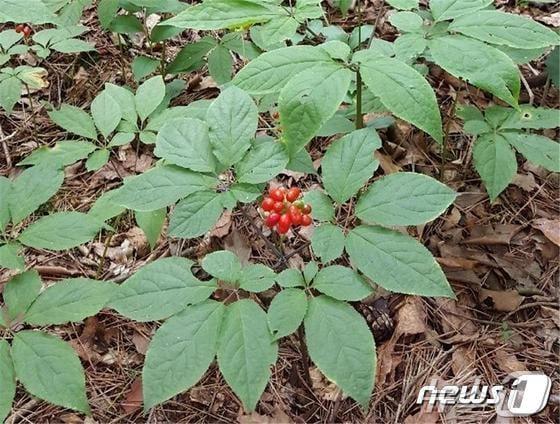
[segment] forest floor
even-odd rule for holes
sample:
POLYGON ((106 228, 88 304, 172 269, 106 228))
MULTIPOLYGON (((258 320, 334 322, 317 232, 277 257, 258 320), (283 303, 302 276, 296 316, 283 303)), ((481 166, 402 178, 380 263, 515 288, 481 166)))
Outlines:
MULTIPOLYGON (((312 366, 308 382, 298 337, 286 338, 280 345, 280 355, 271 380, 254 414, 246 414, 214 365, 194 388, 143 415, 140 375, 146 348, 158 324, 135 323, 107 310, 79 325, 51 326, 48 331, 70 341, 83 361, 93 416, 84 420, 89 423, 190 422, 288 423, 341 422, 379 423, 494 422, 494 409, 449 407, 443 412, 429 412, 415 403, 420 388, 436 378, 437 385, 473 383, 478 377, 484 384, 499 384, 510 371, 541 370, 553 379, 552 399, 544 411, 527 422, 554 423, 560 414, 559 321, 559 177, 520 159, 517 178, 492 205, 472 164, 472 137, 464 133, 453 112, 457 103, 470 103, 482 108, 492 103, 492 98, 433 67, 428 77, 437 94, 447 132, 445 156, 417 130, 400 120, 390 131, 379 131, 384 143, 379 155, 381 166, 375 176, 410 169, 438 178, 461 194, 446 215, 413 231, 439 260, 459 299, 409 297, 378 290, 369 305, 382 298, 394 327, 377 338, 378 366, 375 389, 369 413, 362 412, 351 399, 347 399, 312 366)), ((44 282, 79 276, 95 277, 109 236, 109 245, 100 278, 121 282, 144 264, 160 257, 178 254, 196 259, 211 251, 225 247, 244 259, 274 265, 278 259, 257 233, 262 229, 246 219, 258 215, 253 205, 246 212, 224 213, 216 227, 205 237, 189 241, 162 238, 153 251, 130 215, 118 220, 114 236, 106 232, 84 247, 61 253, 27 249, 26 263, 38 270, 44 282)), ((57 105, 64 102, 80 106, 89 104, 106 82, 134 85, 129 66, 143 40, 135 40, 121 52, 109 33, 101 30, 93 7, 86 12, 85 24, 92 28, 86 38, 95 42, 98 53, 77 56, 54 55, 47 64, 51 87, 24 100, 24 106, 8 117, 0 113, 0 175, 12 177, 20 171, 15 165, 37 147, 60 141, 65 134, 49 120, 42 101, 57 105)), ((123 177, 146 171, 155 161, 150 145, 122 146, 106 166, 93 174, 86 171, 82 162, 67 168, 64 187, 48 205, 49 209, 87 211, 102 192, 119 186, 123 177)), ((38 400, 19 389, 9 423, 40 422, 82 423, 84 417, 38 400)), ((543 75, 543 63, 521 67, 532 93, 522 86, 522 102, 533 98, 536 106, 559 107, 559 92, 543 75)), ((173 105, 185 105, 197 99, 214 98, 219 91, 205 70, 181 76, 187 83, 187 90, 173 101, 173 105)), ((368 1, 363 16, 364 23, 377 23, 376 36, 391 41, 396 30, 386 22, 388 8, 379 0, 368 1)), ((289 240, 285 248, 291 265, 298 266, 311 257, 307 247, 310 233, 303 231, 289 240)), ((499 1, 509 11, 558 21, 558 7, 538 7, 499 1)), ((306 190, 317 183, 316 177, 291 172, 280 175, 279 180, 289 186, 295 181, 306 190)), ((357 15, 352 12, 345 18, 333 10, 329 21, 351 29, 357 25, 357 15)), ((313 159, 319 158, 331 140, 317 137, 309 147, 313 159)), ((173 40, 176 48, 200 36, 192 30, 173 40)), ((11 274, 0 270, 0 290, 11 274)), ((557 130, 545 130, 545 135, 557 140, 557 130)), ((500 418, 499 422, 519 422, 500 418)))

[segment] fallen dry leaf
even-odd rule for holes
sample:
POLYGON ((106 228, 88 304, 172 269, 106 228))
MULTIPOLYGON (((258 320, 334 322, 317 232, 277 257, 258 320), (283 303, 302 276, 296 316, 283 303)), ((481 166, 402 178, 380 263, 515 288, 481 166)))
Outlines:
POLYGON ((324 376, 317 367, 312 367, 309 369, 309 373, 314 391, 317 393, 319 398, 330 401, 343 400, 348 397, 335 384, 324 376))
POLYGON ((512 237, 522 229, 523 226, 511 224, 498 224, 494 225, 482 225, 474 227, 471 232, 471 237, 462 242, 468 244, 488 245, 499 244, 510 244, 512 237))
POLYGON ((130 414, 137 411, 142 408, 143 400, 142 380, 141 377, 137 377, 133 382, 130 387, 130 388, 120 406, 126 414, 130 414))
POLYGON ((560 219, 553 220, 542 218, 533 221, 532 226, 537 229, 541 231, 546 237, 558 246, 560 246, 560 219))
POLYGON ((216 223, 214 227, 210 232, 209 235, 214 237, 221 238, 225 237, 229 232, 232 224, 232 212, 228 210, 225 210, 219 219, 216 223))
POLYGON ((498 291, 481 288, 478 294, 478 299, 480 303, 501 312, 510 312, 516 310, 520 306, 524 299, 516 290, 512 290, 498 291))
POLYGON ((513 353, 508 352, 504 349, 500 349, 495 352, 495 362, 501 370, 509 374, 510 373, 521 371, 528 371, 525 365, 519 361, 513 353))
POLYGON ((259 414, 255 412, 248 414, 243 414, 238 416, 238 420, 239 424, 290 424, 294 422, 287 414, 278 407, 273 410, 272 416, 264 415, 259 414))

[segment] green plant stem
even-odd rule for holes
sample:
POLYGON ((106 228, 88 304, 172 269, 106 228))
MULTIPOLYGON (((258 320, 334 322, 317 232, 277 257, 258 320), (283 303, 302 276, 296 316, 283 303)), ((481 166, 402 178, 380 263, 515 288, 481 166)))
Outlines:
MULTIPOLYGON (((96 275, 95 279, 98 280, 101 276, 105 262, 106 257, 108 250, 110 244, 115 232, 111 232, 107 238, 105 242, 103 253, 101 257, 96 271, 96 275)), ((122 214, 116 218, 114 225, 116 232, 116 227, 117 227, 120 221, 122 214)))
POLYGON ((166 52, 166 43, 165 39, 162 43, 162 49, 160 63, 160 71, 163 78, 165 78, 167 74, 166 52))
POLYGON ((303 365, 304 377, 306 382, 310 389, 312 388, 312 383, 309 371, 310 365, 310 360, 308 351, 306 346, 304 334, 302 325, 298 329, 298 336, 303 365))
POLYGON ((356 112, 355 125, 356 129, 364 128, 364 123, 362 109, 362 81, 360 72, 357 69, 356 74, 356 85, 357 83, 356 92, 356 112))
MULTIPOLYGON (((360 129, 364 127, 364 123, 362 109, 362 80, 359 68, 356 71, 356 114, 355 125, 356 129, 360 129)), ((362 38, 361 34, 362 20, 361 5, 360 0, 358 0, 356 5, 358 14, 358 46, 360 46, 362 38)))

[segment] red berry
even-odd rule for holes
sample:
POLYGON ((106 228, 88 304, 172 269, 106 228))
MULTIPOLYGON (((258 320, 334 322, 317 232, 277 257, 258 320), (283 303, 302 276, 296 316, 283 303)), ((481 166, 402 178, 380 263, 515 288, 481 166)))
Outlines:
POLYGON ((307 204, 305 204, 302 208, 302 213, 305 215, 307 215, 311 213, 312 209, 311 205, 307 204))
POLYGON ((301 191, 299 188, 295 187, 289 189, 286 195, 286 199, 290 202, 292 202, 296 201, 299 197, 301 193, 301 191))
POLYGON ((278 224, 278 225, 290 227, 292 223, 291 218, 289 214, 282 214, 280 218, 278 224))
POLYGON ((31 27, 27 26, 26 25, 23 29, 23 33, 26 38, 30 36, 32 34, 32 30, 31 27))
POLYGON ((278 213, 274 213, 274 212, 267 217, 265 221, 265 225, 270 228, 274 227, 279 221, 281 217, 278 213))
POLYGON ((266 211, 272 211, 274 208, 275 201, 269 197, 266 197, 263 201, 261 205, 262 209, 266 211))
POLYGON ((308 216, 310 215, 303 215, 301 219, 301 224, 304 226, 308 226, 312 223, 312 219, 308 216))
POLYGON ((288 232, 290 228, 290 226, 288 225, 282 225, 279 223, 277 227, 277 232, 280 234, 284 234, 288 232))
POLYGON ((276 202, 274 202, 273 210, 278 213, 281 213, 283 211, 284 207, 284 203, 280 201, 276 202))
POLYGON ((25 27, 23 24, 17 24, 15 28, 15 31, 18 33, 24 32, 23 31, 25 27))
POLYGON ((284 190, 280 188, 277 188, 270 191, 270 197, 274 200, 280 202, 282 202, 284 199, 284 190))
POLYGON ((292 224, 295 226, 300 225, 302 221, 302 214, 300 210, 296 207, 292 205, 289 209, 289 213, 291 220, 292 224))

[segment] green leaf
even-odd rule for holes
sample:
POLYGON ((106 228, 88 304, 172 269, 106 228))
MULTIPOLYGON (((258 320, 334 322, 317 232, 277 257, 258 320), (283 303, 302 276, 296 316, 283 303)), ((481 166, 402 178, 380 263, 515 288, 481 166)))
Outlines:
POLYGON ((560 126, 560 110, 556 109, 540 108, 536 108, 529 105, 521 105, 519 110, 512 110, 508 118, 501 125, 501 129, 520 129, 525 128, 536 129, 555 128, 560 126))
POLYGON ((110 153, 108 149, 98 149, 92 153, 86 161, 85 166, 87 171, 96 171, 103 167, 109 160, 110 153))
POLYGON ((387 0, 387 3, 393 7, 400 10, 407 10, 414 9, 418 8, 419 2, 419 0, 387 0))
POLYGON ((0 385, 2 389, 0 392, 0 422, 4 422, 12 407, 12 403, 15 397, 16 387, 16 380, 14 368, 10 351, 10 346, 6 340, 0 340, 0 385))
POLYGON ((532 134, 528 134, 513 132, 505 132, 501 134, 509 144, 530 161, 553 172, 560 172, 560 144, 546 137, 532 134))
POLYGON ((484 8, 493 3, 493 0, 471 0, 467 1, 461 0, 430 0, 429 4, 433 17, 437 21, 449 20, 464 15, 472 14, 472 13, 484 8))
POLYGON ((476 140, 473 147, 473 158, 475 167, 482 179, 492 203, 513 179, 516 174, 517 168, 517 163, 514 152, 504 137, 499 134, 485 134, 476 140))
POLYGON ((116 200, 119 194, 120 189, 116 189, 107 191, 100 196, 94 203, 90 209, 88 215, 92 216, 100 221, 106 221, 114 217, 119 215, 126 210, 126 208, 118 204, 116 200))
POLYGON ((161 234, 167 213, 167 208, 163 208, 159 210, 145 212, 139 211, 135 211, 135 218, 138 225, 142 230, 146 236, 151 249, 153 250, 161 234))
POLYGON ((9 77, 0 82, 0 106, 5 110, 8 115, 12 112, 14 105, 19 101, 23 87, 23 85, 20 80, 15 77, 9 77))
MULTIPOLYGON (((0 176, 0 199, 3 199, 3 202, 10 198, 11 187, 12 183, 9 179, 3 176, 0 176)), ((10 207, 0 207, 0 233, 4 233, 3 232, 10 220, 10 207)))
POLYGON ((258 111, 257 107, 249 95, 239 88, 232 86, 223 91, 217 99, 212 103, 208 109, 206 119, 209 126, 209 130, 210 142, 213 148, 214 154, 223 165, 228 167, 239 161, 250 147, 251 141, 255 136, 258 122, 258 111))
POLYGON ((337 385, 345 393, 354 399, 364 408, 368 406, 373 388, 375 377, 376 358, 375 343, 371 332, 364 319, 356 310, 346 303, 335 300, 326 296, 318 296, 310 299, 307 313, 304 322, 306 342, 311 359, 326 377, 337 385))
POLYGON ((320 221, 332 221, 334 218, 334 209, 332 201, 324 192, 317 190, 313 190, 304 194, 304 202, 310 204, 312 208, 312 215, 313 219, 320 221))
POLYGON ((433 178, 419 173, 402 172, 388 175, 376 181, 359 200, 356 206, 356 214, 358 218, 369 223, 375 223, 387 226, 421 225, 434 219, 443 213, 456 197, 456 193, 451 189, 433 178))
POLYGON ((85 378, 83 368, 77 355, 71 347, 57 337, 36 331, 21 331, 14 335, 12 347, 12 356, 17 377, 30 394, 54 404, 89 414, 90 410, 85 391, 85 378))
POLYGON ((27 169, 22 172, 12 183, 8 203, 13 224, 18 224, 29 215, 50 199, 59 189, 64 179, 64 172, 52 164, 45 162, 27 169))
POLYGON ((321 269, 313 281, 312 287, 324 294, 339 300, 348 301, 360 301, 373 293, 374 291, 370 284, 358 273, 350 268, 338 265, 334 265, 321 269))
POLYGON ((219 368, 227 383, 242 402, 246 411, 253 411, 266 386, 271 375, 270 368, 276 361, 278 353, 277 345, 268 331, 266 314, 253 300, 243 299, 227 306, 223 319, 219 337, 217 355, 219 368))
POLYGON ((142 32, 144 28, 139 18, 131 14, 125 15, 119 15, 114 18, 111 23, 110 28, 111 31, 121 34, 131 34, 138 33, 142 32))
POLYGON ((435 38, 429 41, 430 52, 434 62, 455 77, 461 78, 474 85, 493 94, 516 108, 520 89, 519 72, 516 66, 506 54, 495 48, 476 40, 459 35, 449 35, 435 38))
POLYGON ((319 270, 318 266, 316 262, 312 260, 306 264, 303 270, 303 276, 306 283, 309 284, 311 283, 313 279, 317 274, 319 270))
POLYGON ((209 73, 219 86, 231 81, 233 69, 233 60, 229 50, 221 45, 218 45, 212 50, 208 56, 208 69, 209 73))
POLYGON ((291 268, 292 269, 287 269, 278 274, 275 279, 278 284, 282 287, 286 288, 297 287, 305 287, 305 282, 302 274, 299 270, 291 268))
POLYGON ((202 67, 204 63, 204 58, 212 48, 216 46, 215 40, 210 37, 203 37, 202 39, 196 42, 188 44, 180 50, 173 61, 172 61, 167 68, 167 72, 171 73, 190 72, 202 67))
POLYGON ((9 243, 0 246, 0 267, 9 269, 14 270, 23 271, 25 268, 25 262, 23 257, 18 255, 21 249, 21 245, 17 243, 9 243))
POLYGON ((8 317, 11 319, 21 318, 38 296, 42 286, 41 278, 36 270, 31 270, 14 276, 9 281, 5 287, 3 293, 4 300, 8 311, 8 317))
POLYGON ((106 138, 116 129, 122 118, 122 113, 119 105, 107 91, 102 91, 92 102, 90 110, 95 124, 100 133, 106 138))
MULTIPOLYGON (((121 110, 123 119, 126 121, 136 129, 137 114, 136 110, 135 97, 133 93, 128 89, 124 87, 117 86, 113 84, 107 83, 104 91, 110 95, 118 104, 121 110)), ((121 121, 121 126, 123 123, 121 121)))
POLYGON ((244 67, 238 72, 232 82, 242 89, 253 95, 262 95, 272 93, 279 93, 289 80, 301 72, 312 69, 317 66, 322 66, 333 63, 327 52, 320 48, 309 46, 291 46, 293 47, 280 48, 273 51, 262 54, 244 67))
POLYGON ((206 123, 197 119, 185 118, 177 118, 170 121, 162 127, 157 136, 155 155, 163 158, 172 163, 191 170, 201 172, 214 172, 216 167, 215 159, 212 153, 211 148, 208 127, 206 123))
POLYGON ((193 262, 185 258, 175 257, 170 257, 157 260, 142 267, 115 291, 113 299, 109 305, 123 315, 137 321, 144 322, 164 319, 184 309, 190 304, 200 303, 207 299, 216 288, 215 280, 203 282, 193 276, 190 270, 193 262))
POLYGON ((484 10, 459 17, 450 24, 449 30, 461 33, 470 37, 493 44, 510 46, 516 48, 529 49, 549 46, 559 44, 560 40, 558 36, 553 31, 529 18, 523 16, 492 10, 484 10))
POLYGON ((62 104, 59 110, 53 110, 48 112, 49 116, 54 123, 71 133, 84 137, 95 140, 97 139, 97 134, 94 122, 90 115, 81 109, 77 107, 66 104, 62 104))
POLYGON ((156 59, 144 56, 137 56, 133 61, 131 65, 133 74, 136 81, 140 81, 157 70, 160 65, 160 61, 156 59))
POLYGON ((50 48, 58 52, 63 53, 78 53, 82 52, 95 51, 95 45, 79 39, 66 39, 51 45, 50 48))
POLYGON ((119 7, 119 0, 100 0, 98 4, 97 12, 100 23, 103 29, 109 29, 111 22, 116 18, 119 7))
POLYGON ((225 250, 221 250, 209 254, 205 256, 201 263, 202 268, 209 274, 218 279, 224 281, 233 282, 237 282, 241 276, 241 264, 237 256, 232 252, 225 250))
POLYGON ((163 100, 165 96, 165 90, 166 92, 165 84, 161 76, 156 76, 149 79, 138 87, 135 97, 136 110, 141 120, 144 121, 159 105, 163 100))
POLYGON ((424 77, 413 68, 399 60, 382 56, 372 51, 365 51, 355 58, 360 62, 360 71, 363 81, 390 111, 396 116, 416 126, 430 135, 438 142, 442 143, 442 127, 438 104, 433 90, 424 77))
POLYGON ((136 211, 149 211, 161 209, 174 203, 178 200, 198 191, 210 189, 216 184, 216 179, 175 166, 166 165, 156 167, 137 176, 126 180, 123 186, 116 197, 116 201, 119 204, 136 211))
POLYGON ((274 339, 276 340, 294 333, 302 323, 307 311, 307 296, 303 290, 294 288, 289 288, 282 291, 275 296, 270 304, 267 314, 268 327, 274 339))
POLYGON ((102 226, 101 222, 92 216, 78 212, 59 212, 41 218, 32 224, 23 231, 18 238, 18 241, 27 246, 39 249, 57 250, 58 251, 72 248, 91 240, 98 233, 102 226))
POLYGON ((291 157, 286 167, 288 170, 310 174, 316 174, 316 171, 313 165, 313 161, 306 149, 302 149, 291 157))
POLYGON ((323 263, 327 263, 341 256, 344 248, 345 237, 341 229, 337 226, 328 223, 324 223, 314 229, 314 231, 311 237, 311 244, 314 254, 319 257, 323 263))
POLYGON ((546 68, 548 72, 551 81, 556 87, 560 87, 560 47, 556 45, 556 47, 548 56, 546 60, 546 68))
POLYGON ((274 285, 276 275, 273 270, 262 264, 250 264, 242 269, 239 281, 239 287, 250 292, 259 293, 269 289, 274 285))
POLYGON ((453 292, 440 267, 429 251, 421 244, 410 236, 380 227, 366 226, 359 226, 348 233, 345 246, 351 261, 363 274, 384 288, 394 292, 427 296, 435 296, 454 297, 453 292))
POLYGON ((346 96, 352 77, 351 71, 336 64, 324 64, 302 72, 289 81, 280 93, 278 103, 280 115, 280 124, 283 129, 283 135, 290 155, 295 154, 307 144, 319 130, 335 113, 346 96))
POLYGON ((24 3, 18 0, 2 0, 0 12, 0 22, 29 22, 34 24, 55 23, 57 22, 57 16, 47 7, 43 1, 39 0, 29 0, 24 3))
POLYGON ((190 7, 176 16, 166 21, 166 25, 202 30, 211 30, 243 26, 267 21, 282 13, 282 9, 272 3, 243 0, 207 0, 200 4, 190 7))
POLYGON ((517 65, 528 64, 528 63, 538 59, 540 57, 546 52, 547 48, 525 49, 513 48, 508 46, 502 45, 498 45, 494 46, 510 57, 517 65))
POLYGON ((230 188, 230 192, 234 198, 238 201, 242 203, 249 203, 254 201, 263 193, 261 192, 262 188, 260 186, 248 184, 233 184, 230 188))
POLYGON ((406 32, 421 32, 423 25, 423 20, 421 16, 413 12, 403 11, 389 15, 389 22, 394 26, 400 30, 406 32))
POLYGON ((253 142, 253 146, 241 160, 236 164, 235 169, 237 177, 239 182, 254 184, 263 183, 269 181, 285 169, 289 160, 288 155, 283 145, 276 141, 257 141, 253 142))
POLYGON ((191 306, 170 318, 158 329, 149 345, 142 373, 144 404, 145 411, 188 389, 198 382, 213 361, 217 351, 218 337, 224 311, 224 305, 211 299, 200 304, 191 306))
MULTIPOLYGON (((108 148, 122 146, 130 143, 135 139, 136 135, 135 133, 125 132, 119 132, 114 135, 111 140, 107 145, 108 148)), ((142 133, 139 135, 142 136, 142 133)))
POLYGON ((114 291, 114 285, 110 283, 97 281, 85 278, 75 278, 61 281, 49 287, 38 297, 25 314, 25 322, 32 325, 43 325, 62 324, 70 322, 78 322, 90 316, 96 315, 108 302, 114 291))
POLYGON ((323 184, 328 194, 338 203, 343 203, 355 195, 360 188, 371 178, 379 163, 374 157, 374 151, 381 147, 381 140, 374 129, 367 128, 354 131, 339 140, 333 142, 325 154, 321 163, 323 184))
POLYGON ((394 50, 397 59, 409 64, 413 64, 416 58, 423 54, 427 47, 427 40, 420 35, 415 33, 409 33, 399 36, 394 43, 394 50))
POLYGON ((48 163, 51 165, 56 164, 61 167, 73 164, 78 161, 84 159, 97 148, 94 144, 88 141, 78 140, 65 140, 57 142, 53 147, 44 146, 36 149, 17 164, 20 165, 37 165, 41 163, 48 163))
POLYGON ((278 17, 271 20, 258 28, 261 36, 268 46, 272 46, 282 42, 283 41, 289 39, 295 35, 299 25, 298 21, 293 16, 285 16, 281 17, 278 17))
POLYGON ((170 219, 168 233, 171 237, 188 238, 193 238, 202 235, 211 229, 223 212, 223 208, 221 204, 221 198, 217 193, 209 191, 200 191, 190 195, 186 198, 177 204, 170 219))

